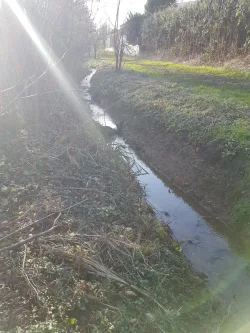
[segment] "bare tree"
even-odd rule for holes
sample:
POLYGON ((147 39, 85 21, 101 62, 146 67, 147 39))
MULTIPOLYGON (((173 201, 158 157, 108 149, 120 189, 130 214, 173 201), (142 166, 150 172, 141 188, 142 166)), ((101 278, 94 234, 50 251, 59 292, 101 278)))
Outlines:
POLYGON ((106 48, 106 45, 109 33, 110 33, 110 29, 107 23, 102 23, 99 28, 96 28, 93 34, 93 41, 94 57, 96 60, 97 56, 97 52, 99 49, 106 48))
POLYGON ((57 90, 58 83, 53 78, 51 74, 51 69, 57 65, 52 59, 50 55, 52 51, 70 74, 75 75, 82 63, 82 58, 93 38, 94 25, 85 0, 27 0, 20 2, 21 9, 35 30, 40 39, 46 43, 47 47, 42 52, 47 52, 47 60, 41 55, 41 51, 34 44, 22 25, 10 9, 8 5, 8 1, 4 0, 0 8, 0 24, 1 28, 0 39, 1 44, 0 57, 0 68, 1 72, 0 83, 1 100, 3 108, 0 111, 5 110, 11 112, 10 108, 6 109, 7 105, 18 106, 19 109, 25 109, 27 115, 30 108, 33 117, 35 108, 39 114, 40 96, 44 91, 57 90), (35 96, 27 101, 24 96, 35 96), (16 102, 10 104, 11 100, 16 102))
POLYGON ((123 57, 124 56, 125 42, 122 28, 119 28, 119 20, 120 14, 121 0, 118 0, 117 5, 116 17, 114 29, 114 48, 116 63, 116 71, 120 71, 121 69, 123 57))

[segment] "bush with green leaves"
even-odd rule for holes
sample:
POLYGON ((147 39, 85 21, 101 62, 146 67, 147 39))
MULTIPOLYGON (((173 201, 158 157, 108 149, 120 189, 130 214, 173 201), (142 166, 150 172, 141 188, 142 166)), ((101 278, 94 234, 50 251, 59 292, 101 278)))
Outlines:
POLYGON ((141 45, 141 32, 144 19, 144 15, 139 13, 135 13, 135 14, 130 13, 124 25, 123 24, 124 32, 125 34, 130 45, 141 45))

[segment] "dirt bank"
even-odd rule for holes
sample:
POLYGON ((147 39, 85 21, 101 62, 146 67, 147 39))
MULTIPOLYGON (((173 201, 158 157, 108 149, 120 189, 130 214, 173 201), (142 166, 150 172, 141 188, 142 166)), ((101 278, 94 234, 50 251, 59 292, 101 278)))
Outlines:
POLYGON ((165 179, 170 186, 177 187, 183 197, 188 201, 198 204, 206 211, 214 215, 219 219, 222 219, 229 223, 231 222, 230 211, 228 208, 230 202, 225 193, 230 190, 233 179, 228 179, 229 175, 215 165, 209 165, 208 162, 201 157, 197 149, 191 145, 183 138, 178 137, 175 133, 170 133, 166 136, 165 132, 159 132, 157 128, 150 126, 149 122, 142 123, 140 119, 136 122, 131 119, 126 122, 124 128, 124 136, 130 144, 134 146, 147 161, 154 170, 165 179))
MULTIPOLYGON (((162 92, 158 89, 159 82, 151 80, 149 91, 145 83, 149 79, 142 74, 132 73, 127 73, 116 76, 109 71, 99 71, 92 81, 92 92, 93 98, 103 104, 117 123, 123 122, 122 134, 126 140, 140 152, 154 170, 155 170, 176 187, 182 191, 185 197, 200 205, 219 219, 223 220, 227 223, 231 223, 239 195, 237 191, 244 178, 244 165, 240 159, 231 161, 221 159, 221 147, 217 146, 214 151, 213 143, 208 145, 200 144, 195 137, 191 141, 188 131, 177 131, 166 125, 169 119, 163 121, 154 106, 158 107, 162 92), (138 90, 143 88, 143 84, 145 89, 138 98, 140 103, 133 103, 138 90), (150 106, 148 102, 148 95, 153 96, 150 106), (143 106, 143 96, 146 98, 143 106)), ((178 111, 181 106, 176 95, 175 107, 178 111)), ((176 120, 182 122, 183 118, 180 113, 176 115, 176 120)), ((167 92, 173 100, 175 100, 174 91, 167 92)), ((202 125, 202 119, 198 120, 196 126, 202 125)), ((168 118, 166 114, 161 117, 168 118)), ((182 107, 186 108, 184 102, 182 107)))

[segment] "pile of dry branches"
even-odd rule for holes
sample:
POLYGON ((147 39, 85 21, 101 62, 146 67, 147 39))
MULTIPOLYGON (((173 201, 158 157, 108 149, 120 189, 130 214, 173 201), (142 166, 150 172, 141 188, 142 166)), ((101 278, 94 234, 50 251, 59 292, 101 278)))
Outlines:
MULTIPOLYGON (((136 249, 136 243, 127 237, 127 227, 133 225, 138 229, 137 238, 144 237, 151 228, 147 216, 148 212, 143 201, 139 187, 127 166, 122 163, 122 159, 106 146, 102 139, 101 134, 93 139, 84 126, 77 126, 79 120, 64 100, 59 97, 54 101, 48 100, 46 113, 38 126, 23 122, 13 131, 7 127, 1 133, 1 173, 1 197, 0 206, 2 218, 0 222, 1 298, 2 302, 0 311, 6 320, 1 321, 2 329, 8 329, 26 324, 35 320, 48 318, 49 309, 48 300, 55 283, 61 284, 59 276, 56 283, 43 273, 47 262, 60 269, 66 265, 72 268, 72 275, 77 274, 103 276, 113 276, 107 267, 120 266, 119 256, 130 256, 136 249), (33 306, 39 307, 38 315, 30 316, 30 311, 33 306)), ((63 313, 61 320, 67 318, 69 314, 63 313)))

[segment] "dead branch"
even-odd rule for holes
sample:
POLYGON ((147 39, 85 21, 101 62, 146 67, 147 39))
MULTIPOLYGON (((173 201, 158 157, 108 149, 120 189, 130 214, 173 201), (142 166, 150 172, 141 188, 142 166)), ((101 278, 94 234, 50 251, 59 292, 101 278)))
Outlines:
POLYGON ((24 245, 24 256, 23 260, 22 269, 21 271, 25 279, 30 287, 37 298, 38 300, 39 298, 39 294, 36 287, 35 287, 34 283, 32 283, 27 274, 25 270, 26 259, 27 255, 27 247, 28 246, 24 245))
POLYGON ((16 100, 29 88, 37 82, 45 75, 46 75, 49 70, 60 63, 63 59, 67 53, 69 51, 67 50, 62 56, 62 57, 55 62, 50 65, 48 64, 48 65, 44 72, 40 75, 34 80, 29 84, 24 87, 26 88, 23 89, 0 111, 0 114, 4 113, 12 104, 15 100, 16 100))
POLYGON ((0 239, 0 242, 7 239, 16 234, 25 230, 26 229, 35 225, 54 215, 57 213, 62 213, 60 212, 66 211, 85 202, 89 199, 85 199, 87 200, 83 200, 80 202, 63 209, 59 212, 55 212, 48 215, 32 223, 17 230, 11 233, 0 239))
POLYGON ((82 89, 56 89, 58 90, 53 90, 39 93, 25 96, 21 97, 23 99, 31 98, 34 97, 48 94, 57 93, 63 93, 69 91, 82 91, 82 89))
POLYGON ((109 278, 113 280, 121 283, 127 286, 127 282, 120 278, 114 273, 109 269, 94 259, 93 258, 89 258, 66 252, 59 248, 53 248, 49 246, 45 245, 42 245, 42 248, 51 256, 56 257, 60 257, 65 260, 79 267, 79 268, 83 268, 87 269, 90 273, 100 276, 100 277, 109 278))
POLYGON ((59 214, 55 220, 52 227, 49 229, 43 232, 32 236, 24 240, 7 247, 0 249, 0 253, 3 253, 1 252, 12 250, 21 246, 22 245, 29 243, 35 239, 36 239, 50 233, 51 232, 60 226, 60 224, 56 225, 55 225, 59 218, 60 218, 61 214, 60 212, 59 214))

